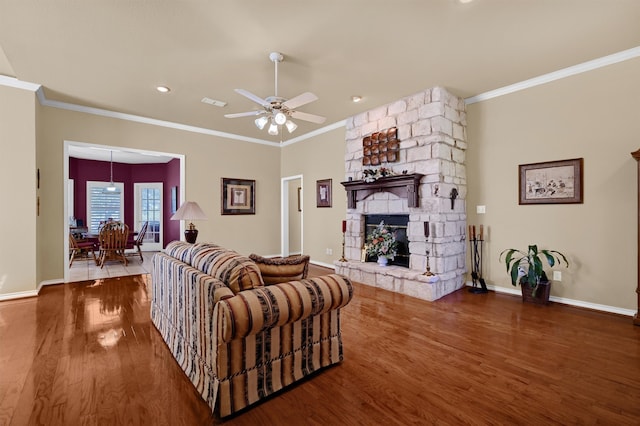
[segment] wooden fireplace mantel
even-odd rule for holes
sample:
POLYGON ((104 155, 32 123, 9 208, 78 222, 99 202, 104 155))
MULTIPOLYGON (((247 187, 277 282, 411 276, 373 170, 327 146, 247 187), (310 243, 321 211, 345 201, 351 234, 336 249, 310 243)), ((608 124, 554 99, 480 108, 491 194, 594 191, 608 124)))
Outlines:
POLYGON ((383 177, 371 182, 366 182, 362 180, 341 182, 347 191, 348 209, 356 209, 356 203, 377 192, 389 192, 408 200, 408 207, 419 207, 419 184, 423 174, 406 174, 383 177))

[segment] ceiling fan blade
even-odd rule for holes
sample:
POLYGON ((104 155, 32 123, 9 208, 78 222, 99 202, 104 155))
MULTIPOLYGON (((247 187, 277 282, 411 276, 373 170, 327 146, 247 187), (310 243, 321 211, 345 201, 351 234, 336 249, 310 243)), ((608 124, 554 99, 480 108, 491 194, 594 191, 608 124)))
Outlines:
POLYGON ((283 103, 283 106, 291 110, 306 104, 314 101, 318 99, 316 95, 310 92, 305 92, 283 103))
POLYGON ((270 103, 254 94, 243 89, 234 89, 236 92, 259 104, 264 107, 266 107, 270 106, 270 103))
POLYGON ((324 123, 326 119, 325 117, 320 116, 312 114, 302 112, 298 111, 292 111, 291 114, 292 117, 298 119, 315 123, 320 124, 324 123))
POLYGON ((224 117, 227 118, 235 118, 242 117, 259 115, 265 113, 265 111, 251 111, 247 112, 237 113, 225 114, 224 117))

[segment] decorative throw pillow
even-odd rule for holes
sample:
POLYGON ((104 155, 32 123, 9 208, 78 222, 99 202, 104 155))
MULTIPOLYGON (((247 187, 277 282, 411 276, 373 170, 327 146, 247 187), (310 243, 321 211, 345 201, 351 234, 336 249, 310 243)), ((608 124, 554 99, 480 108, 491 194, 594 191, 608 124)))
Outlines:
POLYGON ((308 269, 308 265, 310 257, 307 255, 292 256, 285 258, 266 258, 256 254, 252 254, 248 257, 255 262, 260 270, 265 285, 274 284, 303 279, 307 277, 308 269))
POLYGON ((247 257, 239 254, 237 252, 212 244, 201 244, 194 247, 193 251, 192 266, 204 272, 217 278, 222 281, 236 294, 241 291, 262 286, 263 283, 260 271, 256 264, 247 257))

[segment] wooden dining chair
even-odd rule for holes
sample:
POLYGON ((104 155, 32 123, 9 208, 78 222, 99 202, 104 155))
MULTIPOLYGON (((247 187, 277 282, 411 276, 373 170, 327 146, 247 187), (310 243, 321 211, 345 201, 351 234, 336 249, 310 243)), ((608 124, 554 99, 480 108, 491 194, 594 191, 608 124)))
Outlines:
POLYGON ((94 262, 98 265, 98 261, 96 257, 95 250, 96 248, 94 242, 78 242, 71 232, 69 234, 69 254, 70 258, 69 263, 69 267, 71 267, 77 255, 81 254, 82 252, 86 252, 87 256, 90 252, 93 257, 94 262))
POLYGON ((126 249, 128 250, 136 248, 138 250, 130 255, 139 255, 142 263, 144 260, 141 250, 142 245, 145 237, 148 226, 149 221, 146 221, 141 228, 135 239, 130 239, 128 240, 126 249))
POLYGON ((103 268, 106 261, 113 260, 122 261, 125 265, 128 265, 128 261, 125 255, 125 251, 130 228, 126 224, 119 222, 112 222, 104 225, 100 231, 99 238, 99 243, 100 247, 98 260, 101 268, 103 268))

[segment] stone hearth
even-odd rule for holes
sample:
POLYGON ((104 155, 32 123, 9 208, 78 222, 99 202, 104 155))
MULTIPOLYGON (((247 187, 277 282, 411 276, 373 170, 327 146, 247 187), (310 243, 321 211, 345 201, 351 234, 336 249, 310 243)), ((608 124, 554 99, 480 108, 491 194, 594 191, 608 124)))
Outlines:
POLYGON ((346 178, 344 184, 348 196, 347 229, 345 240, 345 255, 347 262, 335 262, 335 271, 361 283, 433 301, 464 286, 466 270, 466 247, 465 240, 466 218, 466 170, 465 161, 466 139, 466 115, 464 101, 442 88, 436 87, 353 117, 347 121, 345 165, 346 178), (364 217, 368 214, 409 214, 407 229, 410 256, 409 267, 393 266, 382 267, 372 262, 361 262, 361 255, 364 244, 364 217), (363 166, 363 138, 371 134, 396 126, 399 142, 398 161, 370 166, 363 166), (371 183, 364 182, 364 170, 382 168, 392 169, 393 175, 371 183), (425 276, 428 249, 429 265, 435 276, 425 276), (398 189, 397 181, 410 182, 398 189), (428 222, 428 239, 424 234, 428 222))

